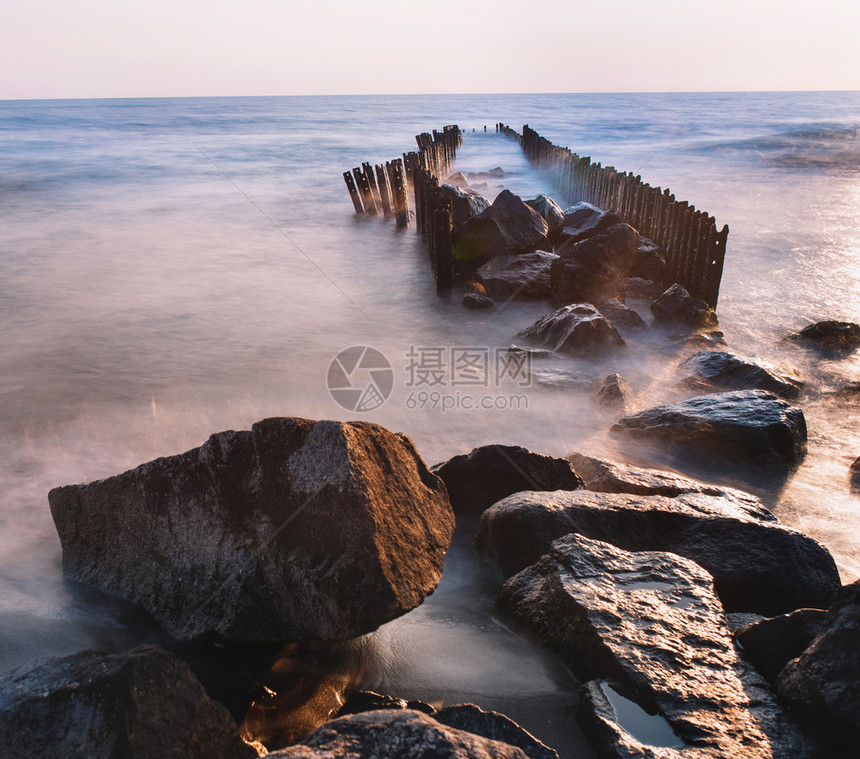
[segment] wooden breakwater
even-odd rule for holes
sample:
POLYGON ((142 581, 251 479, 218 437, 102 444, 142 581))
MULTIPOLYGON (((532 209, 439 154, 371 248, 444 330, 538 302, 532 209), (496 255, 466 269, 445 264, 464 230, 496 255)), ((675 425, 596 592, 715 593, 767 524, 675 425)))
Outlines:
POLYGON ((450 200, 444 197, 440 188, 440 180, 445 178, 456 155, 457 148, 463 144, 462 132, 457 125, 447 125, 440 131, 416 135, 418 150, 402 154, 402 156, 375 166, 367 163, 342 173, 357 215, 394 216, 398 227, 407 227, 409 222, 408 191, 413 191, 416 227, 426 241, 437 292, 449 288, 453 277, 451 252, 452 209, 450 200))
POLYGON ((525 125, 522 134, 499 122, 496 131, 519 141, 528 160, 548 173, 561 191, 566 205, 584 201, 613 212, 663 249, 666 261, 666 279, 659 285, 681 284, 692 295, 706 301, 712 308, 716 308, 726 251, 728 226, 718 230, 715 219, 687 202, 678 200, 668 189, 655 188, 642 181, 641 176, 617 171, 613 166, 603 166, 564 148, 555 145, 525 125))

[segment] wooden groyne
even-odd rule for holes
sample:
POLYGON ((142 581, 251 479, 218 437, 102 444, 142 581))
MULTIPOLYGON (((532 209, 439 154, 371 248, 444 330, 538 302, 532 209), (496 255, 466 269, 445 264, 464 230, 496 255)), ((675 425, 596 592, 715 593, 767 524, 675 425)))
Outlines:
POLYGON ((596 163, 569 150, 555 145, 525 125, 521 135, 501 122, 496 126, 497 132, 518 140, 528 160, 552 176, 567 205, 583 201, 613 212, 663 249, 666 260, 666 280, 661 285, 680 283, 692 295, 706 301, 712 308, 716 308, 724 262, 729 229, 727 225, 718 230, 715 219, 686 201, 680 201, 667 189, 652 187, 636 175, 596 163))

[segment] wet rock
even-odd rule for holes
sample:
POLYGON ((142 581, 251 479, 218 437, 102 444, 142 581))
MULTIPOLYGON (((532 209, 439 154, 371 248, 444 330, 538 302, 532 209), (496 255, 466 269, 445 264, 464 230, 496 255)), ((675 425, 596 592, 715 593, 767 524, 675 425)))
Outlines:
POLYGON ((765 619, 748 624, 735 631, 735 638, 742 648, 745 656, 768 681, 772 682, 789 661, 801 655, 811 642, 822 630, 827 613, 820 609, 799 609, 791 613, 765 619))
POLYGON ((662 288, 650 280, 637 277, 629 277, 627 283, 627 296, 645 298, 652 300, 656 298, 663 292, 662 288))
POLYGON ((370 711, 388 709, 410 709, 432 715, 437 709, 423 701, 401 699, 371 691, 358 691, 351 694, 336 716, 340 717, 370 711))
POLYGON ((302 743, 269 754, 270 759, 363 759, 367 757, 408 757, 412 759, 483 759, 494 757, 501 759, 529 759, 520 748, 450 727, 421 712, 410 710, 378 710, 338 718, 324 724, 302 743))
POLYGON ((344 423, 275 417, 256 423, 250 431, 216 433, 200 448, 144 464, 124 474, 87 484, 52 489, 48 500, 62 545, 64 578, 122 596, 142 606, 175 638, 255 644, 307 640, 340 640, 361 635, 417 606, 437 585, 453 529, 453 515, 443 483, 428 470, 409 439, 367 422, 344 423))
POLYGON ((585 371, 577 371, 554 368, 539 368, 531 371, 531 379, 540 386, 557 390, 574 389, 595 391, 598 381, 595 376, 585 371))
POLYGON ((464 223, 454 231, 452 253, 455 259, 462 262, 479 265, 493 256, 502 255, 507 252, 507 245, 501 230, 495 220, 486 211, 464 223))
POLYGON ((699 494, 727 499, 736 502, 746 515, 758 520, 776 522, 776 518, 762 503, 758 497, 737 489, 709 484, 685 477, 669 471, 624 465, 574 452, 565 457, 573 464, 575 471, 584 479, 586 490, 611 493, 625 493, 639 495, 658 495, 673 497, 684 494, 699 494))
POLYGON ((568 460, 532 452, 520 446, 488 445, 473 449, 469 454, 459 455, 433 467, 432 471, 445 482, 455 513, 477 515, 496 502, 509 495, 526 490, 574 490, 584 486, 568 460))
POLYGON ((692 331, 718 326, 718 321, 715 313, 704 300, 692 297, 681 285, 676 283, 663 292, 651 305, 651 311, 654 317, 654 325, 673 328, 682 328, 692 331))
POLYGON ((540 195, 533 199, 524 202, 540 214, 547 224, 548 228, 547 236, 551 239, 556 238, 563 228, 565 216, 564 211, 550 198, 540 195))
POLYGON ((472 310, 490 309, 495 307, 495 302, 488 296, 474 292, 465 293, 461 302, 463 306, 472 310))
POLYGON ((448 177, 443 184, 464 189, 468 187, 469 183, 465 175, 461 172, 455 172, 448 177))
POLYGON ((800 463, 806 452, 807 431, 803 412, 772 394, 761 390, 747 390, 706 395, 646 410, 623 418, 611 428, 612 432, 637 438, 658 441, 691 456, 705 457, 709 460, 727 461, 763 470, 774 469, 788 470, 800 463))
POLYGON ((502 167, 496 167, 488 171, 478 172, 468 172, 467 176, 469 180, 476 179, 496 179, 504 177, 505 173, 502 167))
POLYGON ((688 387, 705 388, 709 387, 727 389, 755 389, 764 390, 788 399, 795 399, 799 396, 804 383, 790 375, 760 363, 745 360, 725 351, 711 351, 707 350, 698 352, 683 361, 680 366, 683 384, 688 387))
POLYGON ((564 306, 540 319, 519 334, 540 342, 556 352, 571 354, 588 354, 625 349, 626 345, 618 332, 611 324, 595 307, 585 303, 564 306))
POLYGON ((489 201, 483 196, 475 191, 467 189, 463 186, 457 186, 447 183, 441 186, 442 195, 451 201, 452 217, 452 225, 455 230, 470 219, 477 216, 490 207, 489 201))
POLYGON ((532 360, 541 360, 553 358, 555 355, 552 351, 544 349, 523 347, 513 344, 507 350, 507 354, 514 354, 526 356, 532 360))
POLYGON ((649 280, 655 283, 662 283, 665 277, 665 260, 663 250, 654 242, 646 238, 642 237, 640 241, 631 271, 631 277, 649 280))
POLYGON ((624 300, 629 272, 634 260, 639 240, 638 232, 627 224, 616 224, 577 243, 564 242, 555 248, 560 257, 552 264, 550 275, 553 299, 561 305, 577 302, 602 303, 612 298, 624 300))
MULTIPOLYGON (((582 682, 598 678, 612 680, 646 711, 663 715, 684 748, 656 750, 626 732, 614 710, 603 710, 604 718, 617 724, 616 741, 596 747, 602 756, 677 757, 683 756, 765 758, 818 756, 817 747, 802 734, 772 694, 764 680, 736 654, 720 603, 713 593, 711 576, 693 562, 666 552, 631 553, 575 534, 556 541, 547 555, 506 583, 496 603, 497 614, 512 628, 559 656, 582 682)), ((582 725, 590 731, 591 721, 583 714, 582 725)))
POLYGON ((617 328, 632 331, 645 329, 647 325, 638 313, 621 302, 616 298, 612 298, 599 304, 597 307, 601 314, 605 316, 617 328))
POLYGON ((572 533, 607 542, 627 551, 666 551, 691 559, 713 575, 715 588, 728 612, 754 612, 770 616, 808 607, 826 607, 840 587, 838 572, 831 554, 815 540, 775 522, 759 519, 757 509, 727 498, 689 493, 672 498, 575 490, 571 492, 521 492, 501 500, 482 514, 475 546, 496 563, 506 578, 537 561, 557 538, 572 533))
POLYGON ((96 759, 164 759, 168 757, 244 759, 257 756, 257 752, 240 739, 238 728, 225 708, 211 700, 191 671, 176 658, 156 646, 145 646, 120 655, 89 651, 61 658, 45 659, 0 675, 0 752, 5 756, 84 756, 96 759))
POLYGON ((614 413, 626 413, 634 395, 631 386, 619 375, 615 372, 604 379, 594 396, 595 404, 603 410, 614 413))
POLYGON ((850 477, 850 487, 852 492, 856 493, 860 493, 860 457, 857 457, 851 465, 849 469, 850 477))
POLYGON ((844 587, 828 610, 824 628, 801 655, 788 663, 777 678, 776 690, 817 733, 832 752, 831 756, 856 757, 860 739, 860 580, 844 587))
POLYGON ((516 298, 539 299, 550 298, 550 268, 557 255, 542 251, 536 251, 531 253, 494 257, 476 271, 476 277, 484 285, 490 297, 503 299, 516 298))
POLYGON ((860 325, 849 322, 826 320, 807 326, 795 335, 796 339, 816 346, 836 354, 850 354, 860 346, 860 325))
POLYGON ((565 209, 563 225, 559 246, 564 246, 578 242, 606 230, 622 221, 618 215, 610 211, 604 211, 588 203, 582 202, 565 209))
POLYGON ((681 335, 675 336, 670 338, 670 342, 681 354, 689 354, 698 353, 704 350, 711 351, 723 351, 727 344, 721 331, 717 330, 712 331, 681 335))
POLYGON ((465 282, 463 286, 464 290, 464 293, 472 293, 484 296, 488 296, 487 291, 483 284, 473 279, 472 279, 465 282))

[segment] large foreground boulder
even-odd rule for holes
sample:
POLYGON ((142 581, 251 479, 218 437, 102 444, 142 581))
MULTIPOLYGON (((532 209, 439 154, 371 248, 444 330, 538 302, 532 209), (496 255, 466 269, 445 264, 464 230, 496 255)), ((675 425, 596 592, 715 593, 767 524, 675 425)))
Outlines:
POLYGON ((367 422, 345 423, 274 417, 254 424, 250 431, 216 433, 200 448, 144 464, 124 474, 87 484, 59 487, 49 493, 50 508, 62 543, 64 578, 117 594, 144 607, 176 639, 203 638, 241 643, 347 639, 363 634, 417 606, 438 584, 454 521, 444 484, 429 471, 409 439, 367 422))
POLYGON ((477 280, 483 284, 488 294, 494 298, 506 299, 511 298, 537 299, 550 298, 550 267, 557 257, 555 254, 543 251, 535 251, 530 253, 495 257, 480 267, 475 274, 477 280))
POLYGON ((681 453, 763 469, 791 469, 801 462, 806 452, 807 432, 805 418, 801 409, 792 406, 771 393, 759 389, 711 394, 649 409, 623 418, 611 428, 611 432, 663 443, 681 453))
POLYGON ((367 759, 373 757, 399 759, 488 759, 492 757, 500 759, 530 759, 521 748, 500 741, 488 739, 466 731, 450 727, 422 712, 406 709, 378 710, 341 717, 324 724, 301 744, 268 754, 271 759, 367 759))
POLYGON ((624 349, 626 345, 619 333, 605 317, 592 305, 584 303, 566 305, 543 317, 519 334, 539 342, 554 351, 570 354, 590 354, 624 349))
POLYGON ((551 265, 550 276, 553 299, 559 304, 582 302, 598 304, 613 298, 623 301, 625 297, 628 277, 635 258, 639 240, 639 233, 627 224, 620 223, 579 242, 565 242, 556 247, 555 251, 560 257, 551 265))
MULTIPOLYGON (((820 756, 816 746, 800 731, 774 697, 763 678, 737 655, 721 605, 713 593, 711 577, 696 563, 670 553, 631 553, 574 534, 556 541, 547 555, 506 583, 496 603, 497 613, 510 627, 559 656, 581 681, 610 679, 644 710, 664 716, 677 738, 671 748, 655 749, 624 730, 623 716, 602 710, 604 720, 614 718, 616 730, 609 743, 596 746, 600 756, 674 757, 741 757, 745 759, 810 758, 820 756), (628 747, 625 754, 617 744, 628 747)), ((580 718, 591 739, 605 741, 608 736, 592 730, 593 722, 586 713, 580 718)))
POLYGON ((856 757, 860 744, 860 581, 856 581, 842 589, 827 613, 824 629, 799 657, 789 662, 778 676, 776 690, 816 731, 832 751, 831 755, 845 758, 856 757))
POLYGON ((470 453, 456 456, 433 467, 432 471, 445 482, 455 513, 462 514, 480 515, 485 509, 508 495, 527 490, 574 490, 583 487, 583 482, 568 460, 532 452, 520 446, 488 445, 473 449, 470 453))
POLYGON ((759 518, 758 509, 730 499, 691 493, 672 498, 595 492, 580 490, 569 492, 521 492, 501 500, 482 514, 477 539, 477 549, 495 561, 504 576, 510 576, 537 561, 556 539, 573 532, 630 551, 668 551, 695 561, 713 576, 715 587, 727 612, 754 612, 768 617, 805 607, 826 607, 840 588, 839 574, 831 554, 816 541, 792 529, 759 518))
POLYGON ((800 380, 776 369, 757 362, 745 360, 726 351, 705 350, 695 353, 680 364, 683 384, 693 388, 744 389, 758 389, 768 391, 787 399, 795 399, 799 397, 803 384, 800 380))
POLYGON ((658 326, 678 330, 694 331, 707 328, 712 329, 718 326, 718 320, 715 313, 705 301, 691 296, 685 288, 679 284, 674 283, 651 303, 651 311, 654 317, 654 326, 658 326))
POLYGON ((224 707, 210 699, 190 669, 169 653, 155 646, 145 646, 124 654, 107 654, 89 651, 61 658, 45 659, 0 675, 0 754, 5 757, 88 757, 92 759, 249 759, 258 753, 240 739, 238 727, 224 707))

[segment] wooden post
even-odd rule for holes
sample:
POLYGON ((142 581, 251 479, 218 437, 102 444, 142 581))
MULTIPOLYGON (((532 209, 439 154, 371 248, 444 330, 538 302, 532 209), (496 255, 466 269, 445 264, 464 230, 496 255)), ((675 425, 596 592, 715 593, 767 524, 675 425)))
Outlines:
POLYGON ((370 163, 366 162, 361 164, 375 202, 377 209, 383 208, 379 191, 374 174, 374 170, 370 163))
POLYGON ((451 210, 448 204, 441 204, 434 212, 434 255, 432 267, 435 275, 437 293, 450 289, 452 282, 451 210))
POLYGON ((357 215, 363 215, 364 213, 360 197, 352 176, 350 172, 346 170, 343 174, 345 181, 357 215))
POLYGON ((382 165, 376 165, 375 167, 378 191, 381 199, 382 209, 385 216, 390 216, 392 212, 389 189, 385 171, 382 165))
POLYGON ((369 183, 364 173, 360 168, 356 167, 352 171, 357 185, 362 197, 366 213, 370 215, 378 215, 377 209, 369 183))

